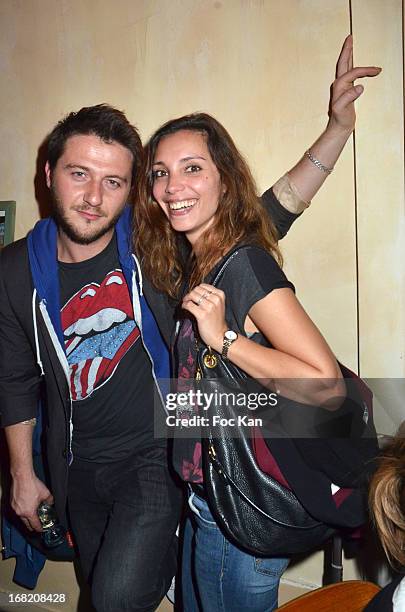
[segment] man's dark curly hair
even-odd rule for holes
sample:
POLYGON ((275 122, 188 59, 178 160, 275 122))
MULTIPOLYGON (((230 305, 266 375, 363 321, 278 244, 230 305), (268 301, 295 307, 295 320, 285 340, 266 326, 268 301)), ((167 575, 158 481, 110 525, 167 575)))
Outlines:
POLYGON ((47 157, 51 171, 55 168, 58 160, 63 153, 66 141, 71 137, 77 135, 95 135, 107 143, 116 142, 130 151, 133 157, 132 180, 132 187, 136 184, 142 159, 142 145, 140 137, 136 129, 128 120, 123 112, 106 104, 99 104, 91 107, 85 107, 76 112, 72 112, 59 121, 48 137, 47 157))

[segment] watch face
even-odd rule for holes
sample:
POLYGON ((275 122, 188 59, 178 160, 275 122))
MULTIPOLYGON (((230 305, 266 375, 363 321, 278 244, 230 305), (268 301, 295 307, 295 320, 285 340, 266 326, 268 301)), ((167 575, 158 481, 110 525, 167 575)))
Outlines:
POLYGON ((232 330, 227 330, 224 335, 226 339, 232 341, 236 340, 237 336, 237 333, 232 330))

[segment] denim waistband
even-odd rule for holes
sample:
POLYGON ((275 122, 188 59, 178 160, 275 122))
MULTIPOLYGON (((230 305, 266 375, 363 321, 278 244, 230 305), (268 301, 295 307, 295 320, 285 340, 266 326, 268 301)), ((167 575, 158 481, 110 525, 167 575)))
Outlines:
POLYGON ((205 487, 204 488, 203 484, 195 483, 188 482, 188 484, 190 491, 195 493, 198 496, 206 501, 208 501, 208 499, 205 487))

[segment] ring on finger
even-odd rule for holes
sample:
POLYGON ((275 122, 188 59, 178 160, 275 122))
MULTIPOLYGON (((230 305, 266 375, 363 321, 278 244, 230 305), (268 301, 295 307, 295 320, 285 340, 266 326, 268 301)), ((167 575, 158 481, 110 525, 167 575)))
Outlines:
POLYGON ((207 297, 208 293, 209 292, 204 292, 200 297, 197 302, 197 306, 199 306, 203 300, 204 299, 207 297))

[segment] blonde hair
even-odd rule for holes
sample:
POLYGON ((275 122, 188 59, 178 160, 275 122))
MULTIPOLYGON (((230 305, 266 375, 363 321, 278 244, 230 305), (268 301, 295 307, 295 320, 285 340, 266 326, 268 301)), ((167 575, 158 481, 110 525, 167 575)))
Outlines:
POLYGON ((375 524, 377 529, 385 552, 391 565, 399 564, 405 567, 405 421, 398 434, 391 443, 384 451, 377 469, 372 479, 369 494, 369 501, 375 524))

